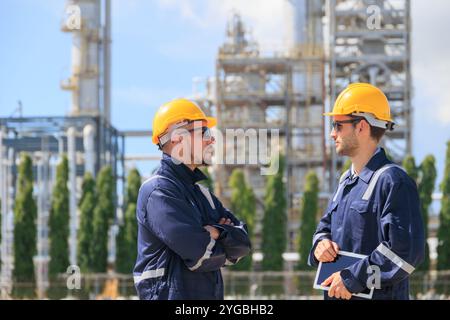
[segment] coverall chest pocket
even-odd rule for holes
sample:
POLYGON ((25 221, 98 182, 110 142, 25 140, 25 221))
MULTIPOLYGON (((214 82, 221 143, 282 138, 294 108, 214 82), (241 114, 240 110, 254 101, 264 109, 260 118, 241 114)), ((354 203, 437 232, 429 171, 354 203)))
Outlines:
POLYGON ((338 214, 337 210, 339 202, 340 201, 335 201, 328 207, 327 211, 327 215, 330 216, 331 216, 331 221, 332 229, 335 229, 341 226, 343 218, 338 214))
POLYGON ((361 240, 364 238, 370 239, 374 233, 376 236, 376 223, 377 215, 376 217, 375 207, 374 203, 369 201, 363 200, 352 201, 346 220, 351 236, 354 240, 361 240))

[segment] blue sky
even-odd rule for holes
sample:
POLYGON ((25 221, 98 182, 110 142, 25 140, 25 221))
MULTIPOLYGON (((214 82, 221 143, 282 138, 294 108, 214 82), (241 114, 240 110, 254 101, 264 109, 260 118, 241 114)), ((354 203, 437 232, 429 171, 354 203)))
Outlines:
MULTIPOLYGON (((282 2, 275 0, 254 0, 242 1, 234 0, 186 1, 164 0, 113 0, 112 57, 112 122, 118 129, 150 129, 154 111, 159 105, 175 97, 191 95, 192 89, 192 78, 214 75, 215 58, 219 45, 224 42, 226 21, 233 9, 239 11, 254 37, 261 45, 264 50, 281 47, 280 31, 283 27, 282 2)), ((22 101, 25 116, 48 115, 65 115, 69 110, 71 93, 60 90, 59 83, 70 75, 71 51, 71 36, 59 30, 63 20, 65 0, 1 0, 0 7, 0 117, 10 116, 16 107, 18 99, 22 101)), ((444 0, 419 1, 412 0, 412 62, 414 97, 414 154, 419 162, 429 153, 435 154, 438 166, 439 182, 442 178, 446 143, 450 139, 450 53, 450 44, 442 35, 450 32, 450 20, 445 16, 450 10, 450 1, 444 0)), ((130 153, 155 153, 156 149, 151 145, 150 140, 141 139, 129 145, 130 153)), ((139 164, 140 168, 146 176, 151 169, 150 164, 139 164)))

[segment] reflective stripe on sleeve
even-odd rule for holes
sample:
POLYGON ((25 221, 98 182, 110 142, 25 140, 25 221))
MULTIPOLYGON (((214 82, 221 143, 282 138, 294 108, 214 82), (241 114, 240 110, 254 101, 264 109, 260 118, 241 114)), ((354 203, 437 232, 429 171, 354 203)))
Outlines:
POLYGON ((207 246, 204 254, 197 262, 194 266, 189 268, 192 272, 193 271, 199 268, 202 264, 204 260, 209 259, 212 253, 212 249, 214 246, 216 241, 212 238, 211 239, 211 240, 207 246))
POLYGON ((141 281, 147 279, 161 277, 164 275, 165 271, 164 267, 159 269, 153 270, 148 270, 144 272, 140 275, 134 276, 134 283, 136 284, 141 281))
POLYGON ((385 244, 380 244, 377 248, 376 250, 383 254, 386 257, 394 263, 399 267, 409 274, 411 274, 415 269, 414 267, 405 261, 391 250, 384 245, 385 244))

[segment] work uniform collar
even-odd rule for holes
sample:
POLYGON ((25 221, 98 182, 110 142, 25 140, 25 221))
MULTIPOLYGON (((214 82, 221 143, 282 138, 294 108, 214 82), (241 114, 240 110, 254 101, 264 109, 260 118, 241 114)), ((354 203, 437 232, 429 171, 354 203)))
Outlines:
MULTIPOLYGON (((358 176, 361 180, 368 184, 370 181, 375 171, 382 167, 384 165, 389 162, 389 161, 386 156, 385 150, 383 148, 379 147, 378 147, 374 153, 374 154, 358 176)), ((353 164, 351 169, 352 171, 353 169, 353 164)))
POLYGON ((163 166, 167 166, 172 169, 179 178, 183 181, 189 184, 194 184, 199 181, 207 179, 207 178, 203 172, 197 168, 193 170, 193 171, 184 164, 179 162, 179 164, 175 163, 171 156, 163 152, 163 156, 161 162, 163 166))

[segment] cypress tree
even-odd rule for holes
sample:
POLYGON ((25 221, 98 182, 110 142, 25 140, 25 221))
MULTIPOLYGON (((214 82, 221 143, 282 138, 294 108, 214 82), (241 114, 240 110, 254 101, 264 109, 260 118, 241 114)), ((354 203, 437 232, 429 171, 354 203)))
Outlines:
POLYGON ((49 273, 50 279, 55 279, 58 274, 66 272, 67 268, 69 265, 69 247, 68 243, 69 231, 69 222, 70 218, 69 209, 69 192, 67 184, 68 182, 68 161, 66 156, 63 156, 60 163, 57 168, 56 177, 56 182, 53 190, 52 201, 49 218, 49 235, 50 245, 49 252, 50 256, 49 269, 49 273))
POLYGON ((450 140, 447 144, 447 149, 445 165, 444 177, 442 182, 440 188, 442 192, 442 196, 440 216, 440 222, 438 232, 438 244, 437 251, 438 255, 437 268, 439 270, 448 270, 450 267, 450 201, 450 140))
POLYGON ((93 223, 92 252, 91 260, 93 264, 93 272, 102 273, 107 271, 108 247, 108 233, 111 224, 115 216, 114 206, 115 190, 111 166, 105 166, 99 172, 96 183, 97 195, 97 202, 94 210, 93 223))
POLYGON ((310 171, 306 176, 305 187, 301 205, 301 220, 299 236, 299 252, 300 258, 298 266, 298 269, 305 270, 309 268, 308 264, 307 264, 309 252, 311 248, 311 242, 316 226, 316 215, 318 211, 318 204, 319 182, 317 175, 314 171, 310 171))
POLYGON ((263 257, 262 266, 263 270, 279 271, 283 269, 283 260, 282 255, 286 248, 286 234, 287 212, 286 191, 285 182, 283 181, 285 164, 284 156, 280 155, 279 160, 279 169, 277 173, 268 177, 264 202, 265 209, 264 210, 262 248, 263 257))
MULTIPOLYGON (((256 203, 255 196, 251 188, 247 183, 243 171, 239 169, 234 169, 229 180, 229 186, 231 189, 231 201, 230 208, 237 218, 243 221, 247 224, 249 236, 252 241, 254 224, 256 212, 256 203)), ((233 270, 240 271, 248 271, 252 269, 252 255, 250 254, 243 258, 235 265, 231 267, 233 270)))
POLYGON ((17 191, 14 208, 14 246, 13 295, 20 297, 34 297, 36 285, 35 282, 35 272, 33 258, 37 252, 37 228, 36 224, 37 214, 37 208, 36 203, 33 197, 33 175, 32 160, 28 154, 22 152, 18 172, 17 191))
POLYGON ((418 169, 415 162, 415 158, 411 155, 409 155, 404 158, 402 165, 408 175, 417 183, 419 174, 419 167, 418 169))
POLYGON ((86 172, 83 178, 82 187, 82 194, 79 202, 80 220, 79 230, 77 236, 77 260, 80 267, 81 271, 87 273, 93 271, 93 263, 92 259, 93 255, 92 250, 93 243, 92 239, 93 235, 93 219, 96 200, 95 180, 93 178, 90 172, 86 172))
MULTIPOLYGON (((432 195, 434 188, 437 172, 436 174, 435 160, 434 156, 428 155, 423 161, 420 166, 420 180, 419 184, 418 189, 420 200, 421 211, 424 225, 425 237, 426 241, 428 238, 428 227, 429 207, 432 201, 432 195)), ((425 241, 425 253, 424 262, 418 266, 418 270, 428 271, 430 267, 429 248, 428 243, 429 242, 425 241)))
POLYGON ((64 296, 67 292, 65 288, 60 286, 57 278, 58 274, 65 273, 69 264, 69 223, 70 219, 69 206, 69 190, 67 185, 68 179, 68 161, 66 156, 63 156, 56 170, 56 181, 53 189, 48 223, 49 231, 49 253, 50 259, 48 267, 49 279, 50 286, 47 291, 47 296, 51 299, 58 299, 64 296))
POLYGON ((123 223, 120 227, 117 242, 116 272, 127 274, 131 274, 136 261, 137 251, 137 234, 136 205, 139 190, 141 183, 141 177, 137 169, 132 169, 129 174, 127 179, 126 200, 126 210, 124 214, 124 218, 123 223))

